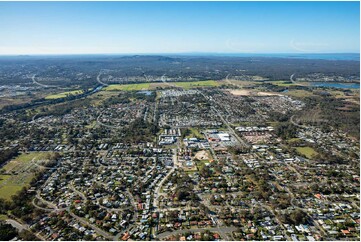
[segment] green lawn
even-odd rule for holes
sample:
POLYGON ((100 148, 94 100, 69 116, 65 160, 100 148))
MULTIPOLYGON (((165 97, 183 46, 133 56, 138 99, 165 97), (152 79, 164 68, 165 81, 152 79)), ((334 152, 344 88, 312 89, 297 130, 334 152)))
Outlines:
POLYGON ((11 175, 0 175, 0 185, 11 177, 11 175))
POLYGON ((10 200, 12 196, 16 194, 18 192, 24 187, 20 185, 7 185, 5 186, 0 188, 0 198, 2 198, 6 200, 10 200))
POLYGON ((316 155, 317 153, 313 148, 309 147, 296 147, 297 152, 301 154, 302 155, 303 155, 309 159, 311 159, 313 155, 316 155))
POLYGON ((64 92, 56 94, 49 95, 44 98, 47 99, 55 99, 62 98, 66 97, 70 95, 78 95, 83 93, 83 90, 74 90, 72 91, 64 92))
POLYGON ((43 152, 31 152, 27 154, 22 154, 14 159, 15 160, 23 162, 27 162, 32 160, 34 158, 39 159, 43 159, 47 158, 47 156, 51 153, 43 152))
POLYGON ((109 91, 130 91, 145 90, 149 89, 150 83, 140 83, 136 84, 119 84, 111 85, 107 86, 104 90, 109 91))
POLYGON ((9 219, 8 218, 8 216, 4 214, 0 214, 0 221, 3 220, 9 219))
POLYGON ((12 195, 14 195, 24 187, 29 185, 30 182, 34 176, 35 171, 40 168, 31 162, 35 158, 36 160, 45 159, 47 158, 49 153, 43 152, 32 152, 28 154, 22 154, 8 162, 2 169, 10 175, 0 175, 0 197, 5 199, 10 200, 12 195))

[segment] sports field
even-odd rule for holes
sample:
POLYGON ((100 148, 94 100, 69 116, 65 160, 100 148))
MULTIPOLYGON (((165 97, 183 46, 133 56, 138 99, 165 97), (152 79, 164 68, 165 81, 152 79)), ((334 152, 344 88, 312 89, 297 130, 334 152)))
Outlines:
POLYGON ((307 158, 310 159, 315 155, 318 153, 312 148, 310 147, 297 147, 296 149, 298 153, 302 154, 303 155, 307 158))

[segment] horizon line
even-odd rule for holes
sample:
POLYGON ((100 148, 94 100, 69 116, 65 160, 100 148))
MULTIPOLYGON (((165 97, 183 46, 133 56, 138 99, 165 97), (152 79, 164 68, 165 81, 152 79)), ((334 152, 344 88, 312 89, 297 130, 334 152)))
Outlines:
POLYGON ((43 53, 21 54, 0 54, 0 56, 25 56, 59 56, 82 55, 125 55, 123 56, 132 55, 300 55, 321 54, 325 55, 330 54, 356 54, 360 55, 360 52, 306 52, 308 53, 302 52, 159 52, 161 53, 153 52, 144 52, 140 53, 134 52, 129 53, 43 53))

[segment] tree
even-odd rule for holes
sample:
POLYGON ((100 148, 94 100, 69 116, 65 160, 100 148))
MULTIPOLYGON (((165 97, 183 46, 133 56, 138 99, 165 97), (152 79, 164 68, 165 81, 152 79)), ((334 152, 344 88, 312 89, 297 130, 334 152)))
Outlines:
POLYGON ((294 125, 290 123, 282 123, 276 127, 275 132, 277 135, 278 136, 284 139, 288 139, 295 138, 297 133, 297 127, 294 125))
POLYGON ((306 223, 307 219, 307 214, 301 210, 298 210, 300 209, 294 211, 290 214, 290 218, 295 225, 302 224, 306 223))
POLYGON ((8 241, 12 239, 17 236, 18 236, 18 232, 17 231, 13 226, 9 224, 5 224, 5 223, 0 221, 0 241, 8 241))
POLYGON ((27 241, 32 241, 39 240, 34 234, 26 230, 24 230, 20 232, 19 235, 20 236, 22 240, 27 241))

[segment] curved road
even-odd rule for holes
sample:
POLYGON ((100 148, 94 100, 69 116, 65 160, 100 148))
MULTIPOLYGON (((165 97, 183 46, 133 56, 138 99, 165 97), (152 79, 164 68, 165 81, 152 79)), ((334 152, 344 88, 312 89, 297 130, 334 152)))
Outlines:
POLYGON ((32 79, 33 83, 39 86, 47 88, 48 87, 56 87, 60 89, 65 89, 67 88, 62 88, 56 85, 47 85, 40 83, 39 82, 35 80, 36 74, 34 74, 31 79, 32 79))
POLYGON ((123 129, 121 127, 113 126, 114 125, 109 125, 105 124, 100 121, 99 120, 102 115, 102 112, 97 118, 97 124, 101 125, 102 126, 112 129, 119 129, 117 130, 123 129))
POLYGON ((306 85, 302 84, 299 83, 294 80, 293 79, 293 78, 296 73, 293 73, 290 77, 290 81, 294 84, 298 86, 308 87, 306 85))
POLYGON ((100 72, 97 77, 97 82, 100 84, 104 86, 108 86, 109 85, 105 83, 100 80, 100 75, 103 73, 100 72))

